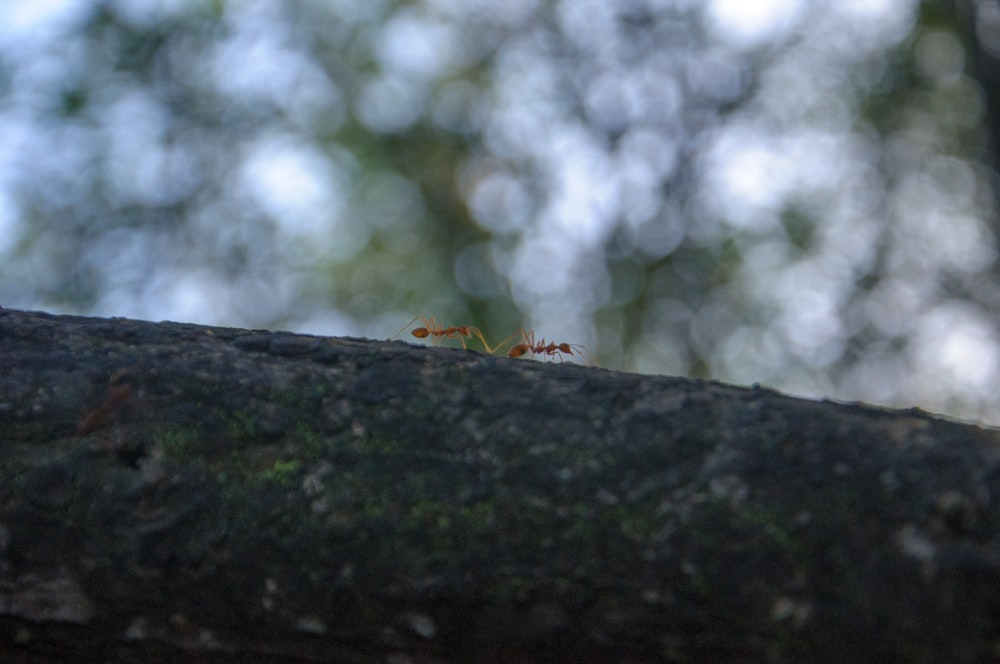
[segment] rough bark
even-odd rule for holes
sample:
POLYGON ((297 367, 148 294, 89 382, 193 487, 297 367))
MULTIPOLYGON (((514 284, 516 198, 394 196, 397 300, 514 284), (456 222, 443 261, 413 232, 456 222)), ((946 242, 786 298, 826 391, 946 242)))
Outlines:
POLYGON ((936 419, 926 414, 794 399, 772 392, 669 377, 633 375, 574 365, 492 357, 482 353, 388 342, 0 310, 0 661, 16 662, 124 661, 129 662, 733 662, 979 662, 997 659, 1000 640, 1000 438, 996 432, 936 419))

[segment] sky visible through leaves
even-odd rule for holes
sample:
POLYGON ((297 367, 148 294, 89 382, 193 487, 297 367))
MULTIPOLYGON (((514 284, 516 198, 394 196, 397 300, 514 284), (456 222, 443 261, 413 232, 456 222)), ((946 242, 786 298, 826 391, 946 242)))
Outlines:
POLYGON ((0 304, 11 307, 387 338, 416 313, 480 327, 493 343, 524 326, 549 339, 585 345, 606 368, 765 384, 798 395, 921 407, 958 417, 1000 422, 1000 369, 993 178, 984 156, 986 113, 961 34, 916 0, 710 0, 520 0, 330 1, 53 0, 0 5, 0 304))

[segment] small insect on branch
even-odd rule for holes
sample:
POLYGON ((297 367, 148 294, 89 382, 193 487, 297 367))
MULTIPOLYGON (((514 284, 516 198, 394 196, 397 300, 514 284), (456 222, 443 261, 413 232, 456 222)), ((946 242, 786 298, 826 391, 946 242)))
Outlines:
POLYGON ((420 321, 422 325, 411 330, 411 334, 418 338, 434 337, 435 340, 457 338, 460 342, 463 349, 467 348, 465 340, 470 339, 474 336, 481 342, 486 352, 492 354, 495 349, 490 347, 478 328, 470 326, 445 326, 433 317, 416 316, 400 329, 392 339, 395 339, 414 323, 420 321))
POLYGON ((536 342, 533 331, 522 330, 520 333, 522 338, 521 342, 512 346, 508 353, 508 357, 515 358, 530 353, 534 355, 541 355, 547 358, 555 357, 562 361, 564 355, 573 356, 577 355, 586 356, 587 352, 584 346, 562 342, 547 342, 544 338, 536 342))

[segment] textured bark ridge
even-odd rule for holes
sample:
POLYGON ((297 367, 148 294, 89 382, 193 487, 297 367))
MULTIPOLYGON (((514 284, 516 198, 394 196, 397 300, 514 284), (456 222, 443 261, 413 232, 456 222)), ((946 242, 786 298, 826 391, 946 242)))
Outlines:
POLYGON ((451 663, 853 662, 980 662, 1000 659, 1000 437, 996 432, 906 412, 794 399, 771 392, 668 377, 632 375, 573 365, 493 357, 482 353, 388 342, 0 310, 0 661, 451 663))

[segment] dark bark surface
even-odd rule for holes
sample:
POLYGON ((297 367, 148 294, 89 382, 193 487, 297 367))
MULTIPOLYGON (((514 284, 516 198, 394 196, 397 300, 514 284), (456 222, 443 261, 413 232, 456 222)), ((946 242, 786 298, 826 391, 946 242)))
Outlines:
POLYGON ((1000 435, 926 415, 788 398, 774 392, 405 344, 115 319, 94 319, 0 310, 0 662, 415 662, 977 662, 997 660, 1000 647, 1000 435))

